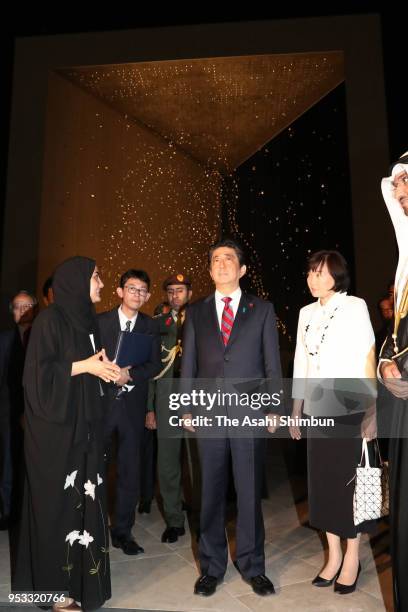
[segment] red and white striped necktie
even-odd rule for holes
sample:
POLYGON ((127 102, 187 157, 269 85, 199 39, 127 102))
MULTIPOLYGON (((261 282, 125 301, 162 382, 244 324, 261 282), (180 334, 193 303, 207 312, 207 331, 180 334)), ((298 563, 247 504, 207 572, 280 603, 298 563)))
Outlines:
POLYGON ((232 298, 228 297, 221 298, 225 305, 222 313, 221 326, 221 331, 223 340, 225 347, 228 343, 234 322, 234 316, 233 311, 230 305, 232 298))

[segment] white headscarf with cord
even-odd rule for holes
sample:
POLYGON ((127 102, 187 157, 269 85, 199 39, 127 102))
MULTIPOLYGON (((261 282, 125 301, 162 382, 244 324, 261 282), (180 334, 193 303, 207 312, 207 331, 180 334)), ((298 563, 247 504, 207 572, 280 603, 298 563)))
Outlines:
POLYGON ((399 250, 399 259, 395 279, 395 287, 396 305, 398 305, 404 288, 408 278, 408 218, 395 196, 395 188, 393 182, 396 175, 404 171, 408 173, 408 152, 407 150, 392 167, 390 176, 382 179, 381 186, 383 197, 389 212, 394 227, 399 250))

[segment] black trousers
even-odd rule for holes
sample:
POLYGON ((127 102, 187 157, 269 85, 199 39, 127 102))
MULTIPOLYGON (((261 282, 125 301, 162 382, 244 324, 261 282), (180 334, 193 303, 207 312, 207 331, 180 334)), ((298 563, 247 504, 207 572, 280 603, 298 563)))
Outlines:
POLYGON ((145 426, 145 412, 132 405, 128 405, 129 399, 119 399, 111 398, 104 428, 105 449, 109 458, 114 433, 117 437, 117 448, 116 463, 117 471, 115 511, 111 529, 112 535, 129 537, 135 521, 135 514, 136 506, 141 496, 142 463, 142 456, 145 426))
POLYGON ((228 561, 228 547, 225 529, 226 511, 226 497, 228 485, 229 463, 230 454, 232 461, 232 469, 237 498, 236 547, 236 561, 241 572, 246 579, 265 573, 264 544, 265 535, 261 504, 264 445, 265 439, 224 437, 216 439, 198 438, 202 477, 199 554, 201 570, 202 574, 208 574, 220 579, 225 573, 228 561))
POLYGON ((141 501, 150 502, 152 501, 155 493, 156 471, 157 461, 157 434, 155 430, 150 430, 145 428, 143 438, 142 462, 143 468, 141 474, 141 486, 140 499, 141 501))

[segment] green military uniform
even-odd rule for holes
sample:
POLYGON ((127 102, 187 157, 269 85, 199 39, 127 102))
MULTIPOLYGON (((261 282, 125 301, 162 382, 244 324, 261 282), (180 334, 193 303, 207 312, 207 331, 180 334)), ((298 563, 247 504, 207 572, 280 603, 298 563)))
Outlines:
POLYGON ((184 526, 184 514, 182 510, 182 480, 181 449, 183 437, 183 432, 181 428, 169 427, 169 417, 173 414, 169 409, 169 395, 177 384, 176 380, 179 374, 181 357, 181 335, 184 312, 178 314, 173 311, 167 314, 161 314, 154 318, 159 321, 162 351, 161 353, 163 369, 159 379, 150 382, 148 404, 148 411, 155 411, 156 416, 158 439, 158 475, 160 490, 163 500, 164 513, 167 526, 180 528, 184 526))

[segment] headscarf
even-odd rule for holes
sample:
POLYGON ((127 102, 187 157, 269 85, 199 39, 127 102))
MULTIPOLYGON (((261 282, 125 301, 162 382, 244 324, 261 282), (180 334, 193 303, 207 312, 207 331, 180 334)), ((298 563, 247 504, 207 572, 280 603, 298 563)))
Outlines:
MULTIPOLYGON (((99 331, 95 309, 90 296, 90 281, 96 265, 95 260, 81 256, 74 256, 61 263, 56 269, 53 275, 54 304, 50 307, 62 311, 63 316, 71 328, 67 355, 75 361, 86 359, 92 355, 92 348, 89 335, 93 334, 96 350, 100 350, 101 346, 99 331)), ((88 439, 89 423, 102 419, 101 405, 99 398, 101 391, 101 383, 97 377, 89 374, 85 374, 73 378, 72 383, 72 401, 82 407, 80 413, 76 415, 75 434, 75 443, 83 442, 88 439)))
POLYGON ((382 179, 381 186, 384 200, 393 223, 399 250, 399 259, 395 279, 395 288, 396 302, 398 306, 403 290, 408 278, 408 217, 404 212, 399 202, 395 197, 395 189, 393 182, 396 175, 404 171, 408 172, 408 152, 405 152, 391 167, 390 172, 390 176, 382 179))
POLYGON ((90 281, 96 265, 95 261, 89 258, 80 256, 75 256, 66 260, 57 267, 53 275, 53 281, 52 285, 54 294, 54 301, 62 311, 74 328, 87 334, 94 333, 97 326, 95 310, 90 297, 90 281))

